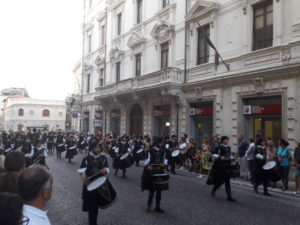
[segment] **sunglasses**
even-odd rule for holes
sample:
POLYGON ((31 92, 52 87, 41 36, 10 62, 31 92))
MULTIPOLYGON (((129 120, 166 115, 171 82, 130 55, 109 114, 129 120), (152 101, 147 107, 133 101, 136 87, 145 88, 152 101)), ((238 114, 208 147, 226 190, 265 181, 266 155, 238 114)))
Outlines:
POLYGON ((19 225, 28 225, 30 220, 28 217, 24 216, 23 217, 22 221, 17 224, 19 225))

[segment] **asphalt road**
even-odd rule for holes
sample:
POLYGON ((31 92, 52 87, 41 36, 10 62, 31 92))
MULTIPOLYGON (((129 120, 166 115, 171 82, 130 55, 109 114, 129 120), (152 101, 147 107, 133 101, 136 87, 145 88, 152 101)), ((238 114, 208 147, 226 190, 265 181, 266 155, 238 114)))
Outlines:
MULTIPOLYGON (((211 187, 206 185, 204 179, 198 179, 193 176, 185 175, 173 175, 170 179, 170 190, 163 192, 161 208, 165 210, 165 214, 160 214, 153 211, 149 213, 146 212, 146 204, 148 195, 147 191, 141 192, 140 187, 140 180, 142 172, 142 168, 132 167, 127 172, 127 179, 122 179, 121 174, 117 177, 113 177, 113 170, 108 177, 118 193, 118 200, 114 205, 107 209, 99 211, 98 220, 98 225, 207 225, 300 225, 300 198, 277 193, 270 197, 266 197, 261 194, 257 195, 253 190, 247 187, 236 185, 232 185, 233 196, 238 200, 238 203, 233 203, 226 201, 226 195, 224 187, 219 190, 215 199, 210 196, 211 187)), ((47 162, 54 177, 54 182, 53 195, 47 206, 48 214, 52 225, 87 225, 87 213, 81 211, 81 196, 82 184, 76 171, 79 166, 84 154, 79 154, 74 159, 72 163, 68 163, 65 159, 58 159, 53 155, 48 158, 47 162)))

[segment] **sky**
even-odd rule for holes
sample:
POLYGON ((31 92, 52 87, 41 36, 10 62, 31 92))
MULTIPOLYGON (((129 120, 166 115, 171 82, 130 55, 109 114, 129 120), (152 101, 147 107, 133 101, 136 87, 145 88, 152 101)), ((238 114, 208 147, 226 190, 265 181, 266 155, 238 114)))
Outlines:
POLYGON ((82 37, 81 33, 82 15, 82 0, 0 0, 0 90, 11 87, 25 87, 29 93, 30 97, 44 99, 64 100, 68 94, 72 93, 73 89, 73 75, 72 70, 74 66, 80 59, 81 55, 82 37))

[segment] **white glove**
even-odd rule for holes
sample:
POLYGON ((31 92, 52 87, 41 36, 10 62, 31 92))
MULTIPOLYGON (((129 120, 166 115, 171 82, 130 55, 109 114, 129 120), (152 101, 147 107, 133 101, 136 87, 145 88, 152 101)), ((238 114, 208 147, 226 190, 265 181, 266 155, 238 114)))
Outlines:
POLYGON ((261 160, 264 158, 263 155, 259 154, 258 153, 255 157, 258 159, 262 159, 261 160))
POLYGON ((212 154, 213 158, 217 159, 218 157, 219 159, 219 154, 213 154, 213 156, 212 154))
POLYGON ((169 144, 166 144, 165 147, 167 149, 169 149, 170 145, 169 147, 169 144))

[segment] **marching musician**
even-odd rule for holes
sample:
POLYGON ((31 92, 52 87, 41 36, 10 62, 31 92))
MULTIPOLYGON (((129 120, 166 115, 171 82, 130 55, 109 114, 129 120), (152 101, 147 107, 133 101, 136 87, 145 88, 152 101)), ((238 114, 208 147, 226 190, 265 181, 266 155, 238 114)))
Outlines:
POLYGON ((129 145, 127 140, 128 140, 126 136, 124 135, 117 145, 118 151, 116 154, 116 158, 114 159, 113 166, 114 164, 115 174, 113 175, 117 176, 119 168, 120 170, 121 168, 123 172, 123 176, 121 177, 125 178, 126 176, 126 167, 123 165, 122 164, 120 158, 123 154, 128 153, 129 145))
POLYGON ((47 150, 46 148, 42 146, 42 141, 38 141, 37 144, 37 145, 34 149, 33 158, 32 156, 32 161, 33 165, 38 164, 44 166, 48 169, 50 168, 46 165, 46 159, 48 156, 47 150))
POLYGON ((133 155, 135 162, 136 166, 139 167, 139 163, 142 157, 142 153, 136 153, 140 150, 144 148, 143 145, 142 137, 140 137, 136 138, 138 139, 134 138, 132 147, 130 148, 133 149, 133 155))
POLYGON ((64 150, 64 148, 65 148, 63 144, 64 144, 65 141, 63 135, 59 132, 56 138, 56 150, 57 158, 61 158, 61 154, 64 150))
POLYGON ((53 132, 50 132, 47 137, 47 147, 48 151, 52 154, 54 145, 54 140, 55 138, 53 132))
POLYGON ((172 151, 177 150, 175 149, 179 147, 179 145, 178 140, 176 135, 172 135, 171 137, 171 141, 169 143, 169 148, 168 152, 169 156, 168 155, 169 163, 169 164, 171 168, 171 172, 172 174, 176 174, 175 170, 176 162, 176 158, 172 157, 171 155, 172 151))
POLYGON ((67 149, 66 153, 65 158, 68 159, 68 162, 71 162, 71 160, 74 156, 75 155, 77 154, 77 146, 76 141, 74 137, 75 136, 70 135, 70 136, 67 140, 67 149))
POLYGON ((229 145, 228 146, 229 138, 230 137, 224 136, 221 137, 221 142, 220 147, 216 150, 216 154, 213 155, 215 159, 213 166, 213 180, 214 186, 211 193, 213 198, 214 196, 215 198, 215 193, 219 187, 220 188, 225 182, 225 187, 227 195, 227 200, 233 202, 237 202, 236 200, 232 198, 230 182, 231 174, 231 149, 229 145))
POLYGON ((256 144, 254 151, 254 190, 257 194, 258 192, 258 187, 262 182, 264 190, 264 195, 267 196, 271 196, 268 191, 268 178, 266 172, 263 168, 264 164, 266 163, 267 155, 266 149, 264 145, 264 139, 260 137, 260 138, 257 139, 256 144))
POLYGON ((98 207, 97 203, 95 202, 94 198, 91 198, 87 189, 87 184, 94 179, 91 178, 98 178, 94 175, 102 176, 106 175, 109 173, 108 162, 105 156, 101 154, 100 155, 101 150, 99 145, 96 145, 88 155, 82 160, 80 168, 78 171, 80 174, 81 179, 84 181, 82 194, 83 204, 82 210, 85 212, 88 212, 89 225, 97 225, 98 207))
POLYGON ((29 135, 28 134, 25 138, 24 143, 23 141, 22 152, 24 153, 26 160, 26 167, 30 166, 31 162, 31 158, 33 157, 34 153, 34 147, 31 139, 29 135))
POLYGON ((155 211, 157 212, 164 213, 160 206, 161 200, 161 194, 162 190, 159 187, 155 186, 152 176, 152 175, 157 174, 161 174, 164 172, 164 168, 168 163, 168 161, 165 156, 166 156, 165 152, 163 149, 164 143, 162 138, 157 138, 153 144, 148 154, 148 158, 144 162, 146 166, 142 177, 142 190, 149 190, 149 195, 147 205, 147 212, 150 212, 155 192, 156 192, 156 204, 155 211))

